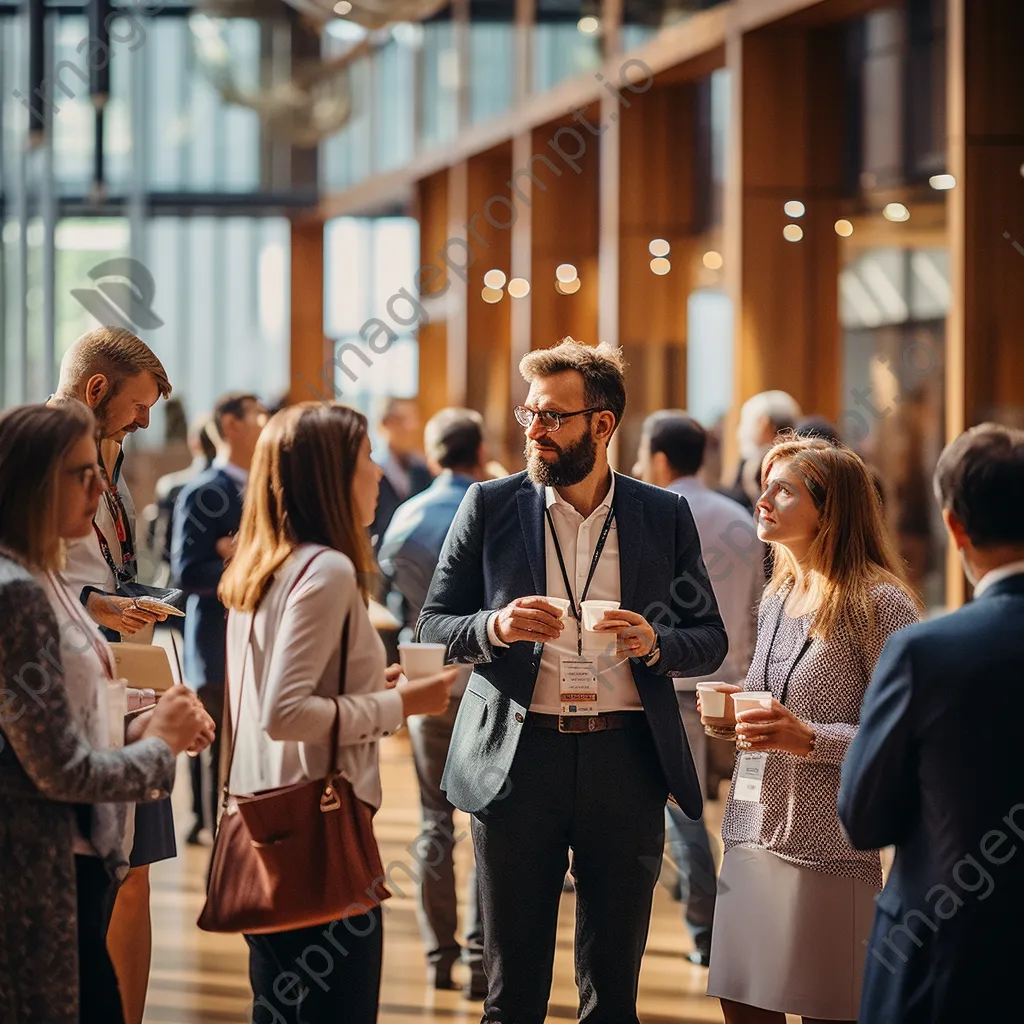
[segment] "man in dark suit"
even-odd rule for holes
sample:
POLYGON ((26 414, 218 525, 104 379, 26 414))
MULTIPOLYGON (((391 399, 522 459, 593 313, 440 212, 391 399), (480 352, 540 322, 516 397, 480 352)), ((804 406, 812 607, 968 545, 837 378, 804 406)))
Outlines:
POLYGON ((394 398, 389 400, 380 424, 380 430, 388 445, 383 457, 375 460, 383 471, 374 521, 369 530, 375 551, 379 550, 385 533, 398 507, 404 502, 427 489, 434 477, 419 451, 421 430, 417 406, 415 400, 394 398))
POLYGON ((844 761, 838 813, 855 848, 897 847, 894 867, 878 902, 867 958, 860 1018, 861 1024, 961 1024, 966 1021, 1009 1021, 1021 1014, 1014 981, 1019 961, 1019 920, 1024 901, 1024 788, 1021 784, 1019 746, 998 727, 1002 716, 1012 721, 1024 660, 1024 432, 986 423, 963 434, 941 454, 935 480, 944 519, 975 590, 973 602, 950 614, 895 633, 884 648, 865 698, 859 731, 844 761))
MULTIPOLYGON (((175 583, 187 593, 183 670, 186 682, 193 687, 216 724, 219 737, 223 714, 226 630, 226 611, 216 595, 226 559, 230 557, 241 520, 243 495, 257 440, 267 420, 267 411, 256 395, 231 392, 217 401, 212 422, 220 443, 220 452, 213 465, 188 484, 178 497, 173 518, 172 572, 175 583)), ((196 817, 187 841, 196 844, 206 822, 212 827, 216 821, 219 753, 219 738, 211 747, 209 767, 205 767, 199 757, 192 760, 193 811, 196 817), (213 796, 207 808, 204 793, 213 796)))
POLYGON ((698 535, 685 498, 610 472, 606 449, 626 406, 620 350, 567 340, 552 349, 532 351, 519 366, 531 390, 515 416, 525 429, 528 470, 510 478, 471 485, 449 532, 418 625, 420 640, 447 644, 449 660, 475 665, 458 713, 442 785, 453 805, 471 813, 484 927, 484 958, 488 984, 483 1021, 505 1024, 542 1024, 550 994, 559 900, 571 848, 577 896, 576 964, 581 1020, 590 1024, 635 1023, 637 986, 654 888, 664 846, 664 804, 669 792, 694 819, 702 812, 701 788, 683 731, 671 676, 708 673, 720 665, 727 651, 727 638, 701 555, 698 535), (588 617, 596 610, 581 603, 607 601, 619 609, 588 617), (562 616, 557 601, 571 608, 562 616))

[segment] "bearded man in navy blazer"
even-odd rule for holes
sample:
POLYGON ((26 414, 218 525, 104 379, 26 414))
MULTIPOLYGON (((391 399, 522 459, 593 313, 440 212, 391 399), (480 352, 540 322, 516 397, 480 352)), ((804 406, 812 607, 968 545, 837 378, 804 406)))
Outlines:
POLYGON ((1022 1018, 1016 980, 1019 963, 1021 910, 1024 906, 1024 793, 1019 742, 1013 731, 1024 663, 1024 431, 987 423, 965 432, 942 453, 934 478, 945 521, 974 589, 974 600, 954 613, 900 630, 886 643, 866 693, 857 734, 844 760, 838 811, 853 846, 864 850, 896 845, 895 863, 878 901, 867 957, 859 1021, 863 1024, 961 1024, 968 1021, 1003 1022, 1022 1018))
POLYGON ((419 640, 446 644, 450 661, 475 665, 456 720, 442 785, 454 806, 471 813, 484 929, 484 961, 489 985, 483 1020, 492 1024, 543 1024, 550 994, 559 902, 570 850, 577 894, 576 961, 580 1020, 592 1024, 635 1023, 638 979, 664 843, 664 803, 669 794, 695 819, 702 811, 701 788, 685 738, 671 676, 710 674, 728 652, 726 634, 700 552, 700 540, 685 498, 610 471, 606 450, 626 406, 621 351, 567 340, 550 349, 532 351, 519 366, 530 387, 525 404, 514 411, 526 434, 526 473, 470 486, 448 535, 418 625, 419 640), (579 622, 582 601, 605 601, 619 607, 579 622))

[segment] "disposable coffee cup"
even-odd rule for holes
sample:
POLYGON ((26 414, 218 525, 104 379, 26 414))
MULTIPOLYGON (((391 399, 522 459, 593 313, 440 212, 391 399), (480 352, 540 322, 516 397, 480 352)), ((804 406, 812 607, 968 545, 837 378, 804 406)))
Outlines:
POLYGON ((772 705, 772 693, 768 691, 747 691, 740 693, 734 693, 733 700, 736 714, 746 711, 758 709, 770 710, 772 705))
POLYGON ((569 614, 570 606, 570 601, 566 599, 545 596, 544 601, 558 609, 559 617, 564 618, 569 614))
POLYGON ((446 644, 421 643, 398 644, 401 666, 406 677, 410 680, 436 675, 444 669, 446 649, 446 644))
POLYGON ((583 628, 592 632, 602 619, 606 611, 618 610, 620 606, 619 602, 595 600, 582 601, 583 628))
POLYGON ((697 690, 701 697, 702 713, 705 718, 725 718, 725 713, 727 693, 717 689, 720 683, 715 682, 697 683, 697 690))

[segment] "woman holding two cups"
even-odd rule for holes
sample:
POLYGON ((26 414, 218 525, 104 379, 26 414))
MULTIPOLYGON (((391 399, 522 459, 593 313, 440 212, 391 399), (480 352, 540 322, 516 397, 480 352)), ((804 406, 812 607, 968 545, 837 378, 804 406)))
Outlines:
POLYGON ((875 663, 890 634, 918 620, 918 609, 887 536, 871 475, 850 449, 817 439, 780 441, 766 456, 763 468, 765 489, 756 506, 758 537, 772 545, 775 568, 760 607, 756 649, 744 688, 714 684, 730 695, 710 709, 698 691, 703 723, 711 734, 736 740, 738 755, 723 823, 725 853, 715 917, 708 994, 721 998, 726 1024, 784 1024, 786 1013, 802 1016, 805 1024, 825 1020, 856 1021, 864 956, 881 875, 879 854, 853 851, 842 832, 837 813, 840 766, 858 727, 861 703, 875 663))

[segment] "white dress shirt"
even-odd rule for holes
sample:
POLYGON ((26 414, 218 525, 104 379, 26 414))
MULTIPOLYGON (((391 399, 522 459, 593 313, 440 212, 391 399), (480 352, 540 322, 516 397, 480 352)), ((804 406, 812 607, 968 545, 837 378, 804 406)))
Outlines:
POLYGON ((765 583, 764 567, 765 545, 758 540, 752 515, 739 503, 708 488, 695 477, 682 477, 669 484, 668 489, 686 498, 699 533, 703 557, 729 640, 729 650, 724 664, 711 676, 674 678, 676 691, 693 692, 700 681, 721 681, 742 684, 746 677, 756 640, 757 612, 765 583))
MULTIPOLYGON (((612 472, 611 486, 600 505, 586 518, 560 497, 554 488, 545 487, 545 502, 555 528, 568 576, 574 587, 576 602, 581 600, 596 547, 614 497, 616 475, 612 472)), ((639 711, 643 709, 627 655, 614 655, 615 635, 583 630, 583 655, 594 660, 599 674, 598 713, 616 711, 639 711)), ((569 612, 561 636, 544 644, 530 711, 557 716, 561 711, 560 688, 561 656, 577 657, 577 623, 569 612)), ((587 596, 587 600, 621 601, 618 524, 613 520, 587 596)), ((566 591, 553 538, 545 516, 546 596, 573 599, 566 591)), ((507 646, 499 640, 494 629, 495 612, 488 621, 489 638, 496 647, 507 646)))
POLYGON ((245 793, 323 777, 329 769, 329 740, 336 706, 340 709, 339 764, 342 775, 353 785, 356 796, 377 808, 381 801, 377 740, 400 729, 404 717, 400 692, 385 689, 386 651, 370 620, 358 588, 354 563, 335 549, 310 544, 300 545, 279 570, 256 612, 251 657, 248 642, 252 613, 229 612, 227 632, 227 665, 231 718, 236 747, 229 788, 235 793, 245 793), (341 639, 346 616, 351 620, 344 695, 339 695, 341 639), (293 582, 315 553, 322 552, 290 594, 293 582))
POLYGON ((980 579, 974 590, 974 599, 978 598, 989 588, 998 582, 1019 574, 1024 574, 1024 560, 1006 564, 996 569, 991 570, 980 579))

